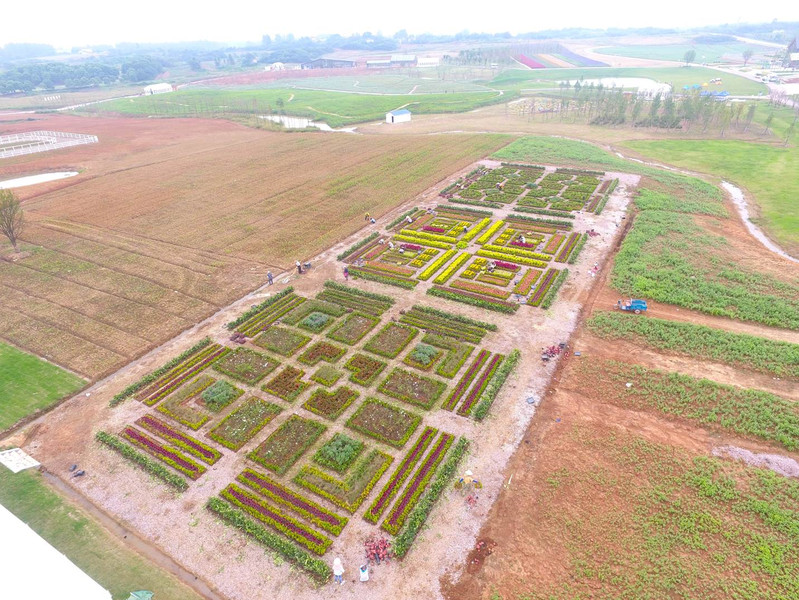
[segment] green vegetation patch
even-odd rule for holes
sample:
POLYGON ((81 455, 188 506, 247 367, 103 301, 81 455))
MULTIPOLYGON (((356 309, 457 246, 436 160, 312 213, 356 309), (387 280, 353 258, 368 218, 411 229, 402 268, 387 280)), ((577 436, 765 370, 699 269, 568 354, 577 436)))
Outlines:
POLYGON ((343 376, 342 372, 329 365, 322 365, 311 377, 310 379, 327 387, 334 385, 343 376))
POLYGON ((742 369, 750 369, 782 377, 799 378, 799 344, 771 340, 750 335, 733 333, 709 327, 617 312, 597 312, 587 324, 594 335, 607 339, 622 339, 654 348, 702 360, 710 360, 730 364, 742 369))
POLYGON ((431 369, 434 363, 442 356, 443 352, 437 348, 429 344, 423 342, 419 344, 404 358, 404 363, 424 371, 431 369))
POLYGON ((210 438, 228 448, 237 451, 258 433, 283 410, 278 406, 259 398, 252 397, 245 400, 243 404, 212 429, 208 434, 210 438))
POLYGON ((309 331, 316 333, 320 332, 332 322, 333 317, 320 312, 312 312, 298 323, 298 326, 309 331))
POLYGON ((405 326, 391 322, 386 324, 380 332, 370 339, 364 347, 364 349, 384 357, 390 358, 394 358, 415 338, 418 333, 416 328, 405 326))
POLYGON ((431 378, 415 374, 396 367, 379 387, 379 392, 413 405, 428 409, 439 399, 447 387, 445 383, 431 378))
POLYGON ((316 463, 331 469, 339 473, 343 473, 349 468, 362 452, 365 448, 365 444, 342 433, 337 433, 315 453, 313 459, 316 463))
POLYGON ((39 358, 16 349, 0 342, 0 398, 2 398, 2 410, 0 410, 0 432, 23 418, 40 409, 48 407, 62 398, 75 392, 86 383, 83 379, 39 358))
POLYGON ((244 391, 223 380, 218 380, 202 392, 201 396, 206 408, 213 412, 219 412, 243 394, 244 391))
POLYGON ((379 323, 379 318, 361 313, 354 312, 347 317, 343 322, 327 335, 332 339, 350 345, 357 343, 379 323))
POLYGON ((271 326, 265 331, 252 341, 253 343, 268 350, 272 351, 283 356, 289 357, 302 347, 309 342, 311 338, 300 333, 287 328, 271 326))
POLYGON ((262 443, 248 455, 250 459, 279 475, 285 473, 326 430, 326 426, 316 421, 293 415, 279 427, 262 443))
POLYGON ((363 434, 395 447, 400 448, 406 443, 421 421, 421 417, 414 413, 401 409, 383 401, 372 398, 368 398, 349 419, 346 423, 348 427, 363 434))
POLYGON ((268 356, 250 349, 240 347, 214 363, 213 368, 219 372, 250 385, 254 385, 278 367, 280 363, 268 356))

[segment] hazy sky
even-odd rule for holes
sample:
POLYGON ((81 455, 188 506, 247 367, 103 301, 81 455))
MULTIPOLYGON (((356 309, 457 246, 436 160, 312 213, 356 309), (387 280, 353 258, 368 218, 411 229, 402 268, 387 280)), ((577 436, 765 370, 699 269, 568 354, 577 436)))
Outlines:
POLYGON ((291 2, 275 0, 241 0, 230 4, 198 0, 138 0, 134 2, 116 2, 112 0, 5 0, 1 12, 5 26, 0 31, 0 46, 10 42, 42 42, 61 48, 91 44, 111 44, 124 41, 151 42, 202 40, 223 41, 260 41, 262 34, 293 33, 298 36, 337 33, 345 35, 367 31, 389 35, 402 28, 412 33, 455 33, 460 31, 517 33, 570 26, 595 28, 656 26, 661 27, 684 27, 741 22, 767 22, 774 19, 799 21, 799 0, 776 0, 712 2, 705 0, 671 0, 667 2, 648 2, 640 0, 574 0, 552 3, 515 0, 500 2, 467 0, 438 2, 429 0, 398 0, 393 2, 310 0, 291 2))

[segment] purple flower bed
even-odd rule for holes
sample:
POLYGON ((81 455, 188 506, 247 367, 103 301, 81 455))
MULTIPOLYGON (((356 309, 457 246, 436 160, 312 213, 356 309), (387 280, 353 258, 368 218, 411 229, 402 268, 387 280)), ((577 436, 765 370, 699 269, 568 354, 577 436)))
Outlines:
POLYGON ((577 54, 560 44, 557 53, 557 54, 561 56, 566 60, 579 66, 588 67, 609 67, 608 63, 603 62, 588 58, 577 54))
POLYGON ((539 306, 544 296, 559 272, 554 269, 549 269, 545 274, 535 291, 531 297, 528 303, 533 306, 539 306))
POLYGON ((188 476, 192 479, 196 479, 205 472, 205 468, 195 463, 176 451, 170 450, 146 435, 129 426, 122 431, 122 437, 148 452, 163 462, 188 476))
POLYGON ((568 258, 576 243, 582 234, 575 232, 570 235, 570 236, 566 243, 562 248, 555 259, 556 262, 565 262, 568 258))
POLYGON ((231 351, 225 347, 220 347, 206 358, 198 363, 151 394, 143 399, 144 403, 150 407, 179 387, 187 380, 206 368, 211 364, 222 356, 231 351))
POLYGON ((513 263, 506 262, 502 261, 495 261, 495 267, 512 271, 518 271, 520 268, 520 266, 513 263))
POLYGON ((523 54, 519 54, 514 58, 519 62, 531 69, 536 69, 545 68, 545 65, 530 58, 523 54))
POLYGON ((151 415, 145 415, 136 421, 136 424, 143 428, 176 445, 212 466, 223 454, 188 435, 184 434, 157 418, 151 415))
POLYGON ((479 370, 487 360, 491 353, 483 348, 465 374, 461 378, 456 387, 447 399, 442 408, 446 410, 453 410, 460 400, 462 396, 466 391, 479 370))
POLYGON ((386 484, 377 498, 364 515, 364 519, 372 523, 376 523, 386 507, 397 493, 407 478, 413 468, 421 458, 438 431, 437 429, 428 426, 408 453, 401 464, 386 484))
POLYGON ((537 244, 522 242, 518 240, 510 241, 510 245, 525 248, 532 248, 536 247, 537 244))
POLYGON ((425 232, 426 231, 437 233, 446 233, 447 230, 444 228, 432 226, 428 226, 426 225, 422 228, 425 232))
POLYGON ((496 353, 487 367, 463 403, 458 409, 457 413, 462 416, 468 416, 474 403, 485 388, 504 357, 496 353))
POLYGON ((404 250, 413 251, 417 251, 422 250, 422 246, 413 244, 400 244, 400 249, 404 250))

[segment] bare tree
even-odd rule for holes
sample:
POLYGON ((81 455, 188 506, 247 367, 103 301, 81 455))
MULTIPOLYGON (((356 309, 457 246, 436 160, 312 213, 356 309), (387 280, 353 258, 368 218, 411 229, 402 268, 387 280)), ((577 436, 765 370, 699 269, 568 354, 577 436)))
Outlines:
POLYGON ((24 229, 25 223, 24 216, 20 201, 16 197, 12 191, 7 189, 0 189, 0 230, 10 241, 16 252, 19 252, 17 245, 17 240, 24 229))

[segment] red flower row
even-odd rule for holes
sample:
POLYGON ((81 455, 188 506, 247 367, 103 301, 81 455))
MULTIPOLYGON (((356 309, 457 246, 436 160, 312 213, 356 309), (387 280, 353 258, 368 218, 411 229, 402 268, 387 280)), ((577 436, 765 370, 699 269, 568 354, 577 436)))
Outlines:
POLYGON ((387 519, 383 522, 382 527, 392 535, 396 535, 402 526, 407 515, 429 482, 439 464, 454 438, 451 434, 442 433, 437 443, 415 474, 400 498, 392 509, 387 519))
POLYGON ((438 233, 446 233, 447 229, 439 227, 425 225, 422 229, 425 231, 428 231, 438 233))
POLYGON ((209 366, 218 359, 230 351, 227 347, 220 347, 206 358, 198 363, 178 377, 169 382, 158 390, 143 400, 146 405, 152 406, 182 385, 186 381, 209 366))
POLYGON ((426 429, 408 453, 401 464, 384 487, 379 495, 364 515, 365 520, 372 523, 376 523, 385 508, 398 491, 437 433, 437 429, 430 427, 426 427, 426 429))
POLYGON ((539 306, 546 292, 554 280, 558 273, 558 271, 554 269, 549 269, 545 274, 542 280, 531 297, 528 303, 533 306, 539 306))
POLYGON ((518 240, 510 241, 510 245, 525 248, 534 248, 538 245, 536 244, 526 242, 522 242, 518 240))
POLYGON ((544 248, 542 252, 549 254, 553 254, 555 253, 565 237, 565 235, 561 234, 557 234, 552 236, 544 248))
POLYGON ((136 421, 137 425, 180 447, 182 449, 199 458, 208 464, 213 465, 222 455, 220 452, 212 448, 190 436, 182 433, 163 421, 151 415, 145 415, 136 421))
POLYGON ((446 410, 453 410, 460 400, 463 394, 468 388, 479 370, 491 354, 488 350, 482 349, 470 367, 462 377, 453 391, 447 399, 442 408, 446 410))
POLYGON ((196 479, 205 472, 205 468, 192 461, 178 452, 167 448, 156 441, 152 438, 132 427, 128 426, 122 431, 122 437, 133 443, 169 465, 193 479, 196 479))
POLYGON ((422 246, 414 244, 401 244, 400 247, 402 250, 417 251, 422 250, 422 246))
POLYGON ((238 480, 269 498, 286 506, 305 516, 324 529, 338 535, 349 520, 335 514, 296 493, 271 479, 251 469, 247 469, 239 475, 238 480))
POLYGON ((571 252, 577 241, 582 234, 575 232, 570 235, 568 240, 556 257, 556 262, 565 262, 568 258, 571 252))
POLYGON ((494 261, 497 268, 505 269, 512 271, 518 271, 520 268, 520 266, 515 264, 497 260, 494 261))
POLYGON ((505 358, 501 355, 495 354, 488 366, 463 403, 459 408, 457 413, 462 416, 468 416, 474 403, 485 388, 499 364, 505 358))

